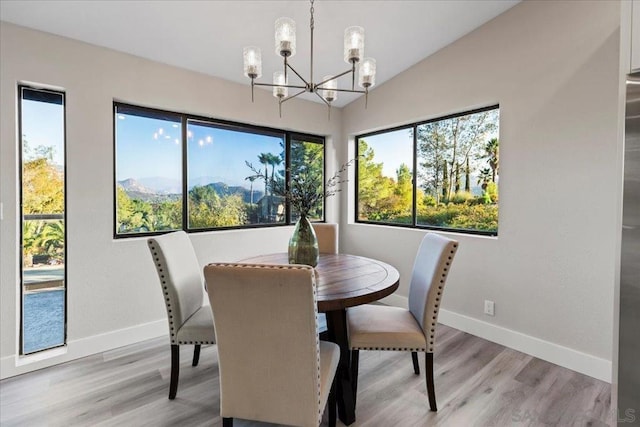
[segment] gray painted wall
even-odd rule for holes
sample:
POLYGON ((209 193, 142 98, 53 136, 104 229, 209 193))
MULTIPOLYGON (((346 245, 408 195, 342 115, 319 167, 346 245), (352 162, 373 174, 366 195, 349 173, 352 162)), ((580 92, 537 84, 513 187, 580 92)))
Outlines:
MULTIPOLYGON (((500 197, 499 236, 495 238, 453 235, 461 244, 450 275, 442 307, 458 320, 473 321, 485 336, 525 334, 511 339, 538 340, 557 345, 549 351, 562 351, 565 346, 604 369, 611 359, 616 248, 619 225, 620 160, 618 156, 619 50, 620 3, 616 2, 525 1, 372 91, 366 112, 357 101, 343 110, 343 139, 351 139, 359 133, 385 128, 499 103, 501 110, 500 133, 500 197), (496 301, 496 317, 483 315, 483 299, 496 301)), ((349 209, 342 212, 342 250, 378 258, 400 267, 403 280, 398 293, 407 295, 412 258, 423 232, 354 224, 354 201, 348 196, 349 209)), ((342 147, 341 158, 353 155, 354 147, 342 147)))

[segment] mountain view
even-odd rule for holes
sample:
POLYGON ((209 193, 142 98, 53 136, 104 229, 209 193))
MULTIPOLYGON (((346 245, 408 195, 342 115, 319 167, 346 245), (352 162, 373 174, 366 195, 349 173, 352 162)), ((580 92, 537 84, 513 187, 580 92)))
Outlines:
MULTIPOLYGON (((180 183, 166 178, 143 178, 139 180, 131 178, 123 180, 117 182, 118 187, 122 188, 131 199, 135 199, 147 202, 160 203, 166 201, 173 201, 181 199, 181 192, 180 183)), ((203 178, 198 178, 189 187, 189 191, 196 187, 205 187, 214 190, 216 194, 222 197, 234 195, 240 195, 244 203, 255 203, 263 197, 264 192, 254 188, 252 194, 251 190, 241 186, 230 186, 222 182, 210 182, 206 184, 201 184, 203 178)))

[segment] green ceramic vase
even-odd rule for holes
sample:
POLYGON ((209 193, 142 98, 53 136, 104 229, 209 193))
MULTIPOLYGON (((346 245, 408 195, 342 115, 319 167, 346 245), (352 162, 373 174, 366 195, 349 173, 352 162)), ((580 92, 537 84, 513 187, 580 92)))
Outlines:
POLYGON ((297 222, 293 233, 289 241, 288 256, 290 264, 302 264, 314 267, 318 264, 319 251, 317 239, 315 232, 310 222, 306 216, 301 216, 297 222))

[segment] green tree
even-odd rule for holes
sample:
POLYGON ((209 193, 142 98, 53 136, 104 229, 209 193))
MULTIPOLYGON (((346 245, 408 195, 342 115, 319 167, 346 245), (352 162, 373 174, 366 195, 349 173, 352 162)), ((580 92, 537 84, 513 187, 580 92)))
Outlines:
POLYGON ((397 182, 394 194, 398 197, 397 204, 394 208, 398 215, 406 216, 412 214, 413 190, 412 178, 413 180, 412 172, 406 164, 402 163, 396 171, 397 178, 397 182))
POLYGON ((418 152, 420 160, 421 176, 431 177, 424 182, 423 189, 429 194, 438 194, 438 187, 433 185, 437 183, 435 177, 440 176, 442 160, 446 160, 448 168, 447 181, 441 180, 443 199, 449 200, 459 181, 455 176, 460 174, 460 166, 470 160, 469 174, 476 168, 475 163, 483 149, 481 142, 485 137, 495 131, 498 125, 498 110, 496 109, 436 121, 419 126, 417 135, 418 143, 418 152))
POLYGON ((492 182, 496 182, 496 178, 498 174, 499 160, 499 142, 497 138, 492 138, 485 144, 484 149, 485 153, 483 157, 487 159, 488 164, 491 169, 492 175, 492 182))
POLYGON ((232 194, 221 197, 211 185, 205 186, 196 186, 191 189, 189 193, 189 225, 193 228, 206 228, 235 226, 245 224, 247 220, 247 214, 246 207, 241 195, 237 194, 232 194))
POLYGON ((47 157, 35 157, 27 155, 27 159, 23 162, 22 177, 23 214, 27 215, 32 214, 58 214, 64 212, 64 181, 63 172, 52 163, 52 149, 45 153, 39 153, 47 157))
POLYGON ((465 165, 465 192, 470 193, 471 193, 471 171, 469 162, 469 158, 467 157, 465 165))
MULTIPOLYGON (((315 192, 322 194, 324 190, 323 186, 324 180, 324 148, 322 144, 303 141, 297 141, 291 144, 290 175, 292 181, 289 185, 290 189, 296 180, 304 180, 303 185, 315 187, 315 192)), ((312 219, 321 219, 323 216, 324 198, 320 198, 309 210, 309 217, 312 219)), ((299 213, 294 211, 292 213, 292 219, 296 219, 299 213)), ((305 191, 314 191, 311 187, 305 191)))
POLYGON ((268 194, 268 167, 269 161, 271 154, 269 153, 261 153, 258 157, 259 162, 264 165, 264 185, 265 183, 264 195, 267 196, 268 194))
POLYGON ((358 154, 358 200, 359 204, 358 209, 360 219, 367 220, 380 220, 389 219, 394 209, 395 201, 393 196, 396 188, 396 183, 393 179, 386 177, 382 174, 383 163, 374 162, 375 152, 364 140, 360 140, 358 154))
POLYGON ((491 182, 491 172, 490 168, 485 168, 480 171, 480 173, 478 179, 478 185, 480 185, 484 192, 487 188, 489 182, 491 182))
POLYGON ((448 165, 447 160, 443 161, 442 170, 442 185, 441 189, 442 195, 442 199, 443 203, 448 201, 449 177, 447 166, 448 165))
POLYGON ((253 195, 254 195, 253 184, 255 180, 261 178, 261 176, 256 174, 255 174, 253 175, 252 175, 245 177, 245 181, 246 180, 250 181, 250 204, 252 205, 254 204, 254 200, 253 195))
POLYGON ((446 168, 446 163, 447 141, 445 137, 445 132, 441 120, 417 126, 418 155, 419 167, 418 172, 419 176, 423 183, 422 188, 425 192, 435 198, 436 203, 440 203, 440 194, 446 194, 442 189, 444 186, 444 179, 448 178, 447 172, 443 173, 443 167, 446 168))
POLYGON ((182 200, 165 200, 151 205, 154 213, 153 231, 162 230, 173 230, 181 228, 182 220, 182 200))

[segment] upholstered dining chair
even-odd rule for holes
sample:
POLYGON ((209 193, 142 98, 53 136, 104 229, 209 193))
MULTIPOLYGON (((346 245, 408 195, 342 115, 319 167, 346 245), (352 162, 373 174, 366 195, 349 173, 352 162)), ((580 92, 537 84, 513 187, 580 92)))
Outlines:
POLYGON ((325 223, 315 222, 311 224, 316 234, 320 254, 321 253, 329 253, 334 254, 338 253, 338 223, 325 223))
POLYGON ((166 307, 169 326, 171 349, 171 369, 169 399, 174 399, 177 393, 180 363, 179 345, 195 345, 192 366, 198 366, 201 344, 216 344, 212 313, 207 298, 201 271, 195 252, 188 236, 184 231, 177 231, 148 239, 148 244, 158 275, 166 307))
MULTIPOLYGON (((339 229, 337 223, 327 223, 313 222, 312 225, 317 238, 319 250, 320 253, 337 254, 339 245, 338 242, 338 233, 339 229)), ((328 340, 327 325, 325 313, 318 313, 318 320, 321 339, 328 340)))
POLYGON ((458 247, 458 242, 434 233, 429 233, 423 238, 415 258, 409 292, 409 309, 379 305, 362 305, 347 309, 347 317, 352 364, 351 371, 355 394, 357 390, 357 383, 359 356, 359 350, 378 350, 411 351, 415 373, 419 374, 417 352, 425 352, 426 378, 427 392, 431 411, 437 411, 433 372, 433 356, 437 319, 442 299, 445 283, 458 247))
POLYGON ((232 426, 235 418, 289 425, 318 427, 328 400, 329 426, 336 426, 336 408, 334 378, 339 360, 340 350, 336 344, 318 340, 315 274, 311 266, 295 265, 242 264, 208 264, 204 270, 216 328, 220 378, 220 413, 225 427, 232 426))

